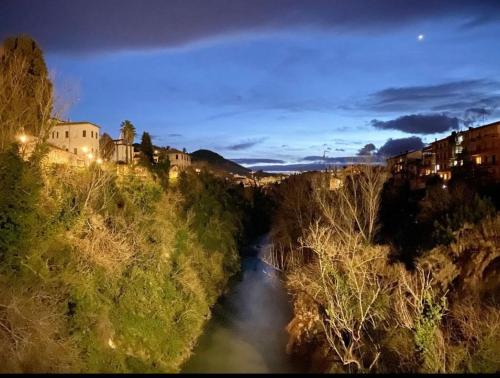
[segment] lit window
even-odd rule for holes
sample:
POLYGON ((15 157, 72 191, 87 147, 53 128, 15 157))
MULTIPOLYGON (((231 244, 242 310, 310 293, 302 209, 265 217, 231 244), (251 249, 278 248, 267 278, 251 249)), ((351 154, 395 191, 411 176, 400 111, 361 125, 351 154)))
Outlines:
POLYGON ((480 165, 482 162, 481 156, 477 156, 475 159, 475 163, 478 165, 480 165))
POLYGON ((440 170, 440 166, 438 163, 436 166, 436 170, 439 171, 440 170))

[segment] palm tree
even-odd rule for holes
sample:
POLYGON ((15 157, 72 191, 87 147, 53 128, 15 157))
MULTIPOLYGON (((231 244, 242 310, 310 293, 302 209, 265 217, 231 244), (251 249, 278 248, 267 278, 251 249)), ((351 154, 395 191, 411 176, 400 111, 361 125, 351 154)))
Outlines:
POLYGON ((123 136, 123 138, 127 145, 126 154, 126 160, 128 164, 129 162, 129 147, 134 141, 136 134, 136 130, 134 126, 129 120, 126 120, 121 123, 121 129, 120 129, 123 136))

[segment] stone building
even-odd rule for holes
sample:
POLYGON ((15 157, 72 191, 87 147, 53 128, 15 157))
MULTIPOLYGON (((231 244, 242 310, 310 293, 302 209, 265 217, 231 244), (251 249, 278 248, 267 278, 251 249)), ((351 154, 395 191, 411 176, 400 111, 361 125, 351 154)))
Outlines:
POLYGON ((68 152, 72 153, 80 158, 87 159, 97 159, 99 156, 99 148, 100 126, 89 122, 84 121, 82 122, 60 122, 54 125, 50 131, 47 142, 51 145, 68 152))
POLYGON ((165 153, 168 157, 170 162, 170 166, 172 167, 177 166, 181 171, 185 169, 191 165, 191 156, 186 152, 181 151, 173 148, 167 147, 164 151, 165 153))
POLYGON ((437 175, 445 181, 451 180, 454 169, 470 163, 474 166, 479 166, 489 173, 490 177, 497 182, 500 182, 500 167, 499 163, 500 153, 500 121, 462 131, 454 131, 449 136, 433 142, 421 150, 408 152, 387 159, 387 166, 393 178, 398 179, 408 179, 412 188, 420 188, 425 187, 426 177, 433 175, 437 175))

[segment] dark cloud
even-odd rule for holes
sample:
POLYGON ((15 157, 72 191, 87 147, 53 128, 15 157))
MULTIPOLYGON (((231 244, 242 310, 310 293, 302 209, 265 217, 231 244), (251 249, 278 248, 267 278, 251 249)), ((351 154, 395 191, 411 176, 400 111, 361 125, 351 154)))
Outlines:
MULTIPOLYGON (((367 156, 356 156, 334 157, 326 157, 318 156, 312 155, 314 156, 307 156, 301 159, 304 161, 308 161, 317 163, 322 164, 348 164, 366 162, 367 160, 367 156)), ((376 162, 380 160, 377 156, 371 156, 369 160, 376 162)))
POLYGON ((414 136, 410 137, 397 139, 389 139, 383 146, 378 149, 377 155, 381 157, 388 157, 392 156, 409 151, 420 149, 424 147, 424 143, 422 142, 421 138, 414 136))
POLYGON ((360 156, 368 156, 375 152, 376 148, 374 144, 370 143, 368 144, 367 144, 358 151, 357 155, 360 156))
POLYGON ((174 138, 177 137, 182 137, 182 136, 181 134, 174 133, 170 134, 169 134, 166 136, 174 138))
POLYGON ((234 162, 240 164, 263 164, 261 163, 268 164, 283 164, 286 162, 285 161, 277 159, 257 158, 243 158, 239 159, 230 159, 234 162))
POLYGON ((243 142, 228 146, 226 149, 236 151, 248 149, 263 142, 266 138, 261 138, 257 139, 251 140, 244 142, 243 142))
POLYGON ((441 133, 452 130, 455 130, 459 128, 460 122, 458 118, 449 116, 442 114, 415 114, 413 115, 406 115, 393 120, 386 121, 374 120, 371 121, 371 125, 376 128, 381 129, 399 130, 407 133, 420 134, 428 134, 441 133))
POLYGON ((463 122, 465 126, 473 126, 477 124, 477 123, 481 124, 485 122, 486 118, 492 115, 496 109, 496 106, 492 107, 472 108, 466 110, 464 116, 463 122))
POLYGON ((495 0, 472 1, 468 0, 429 0, 424 3, 419 0, 371 0, 352 0, 348 1, 332 0, 161 0, 50 0, 39 1, 27 0, 1 0, 0 5, 0 39, 9 34, 25 32, 31 34, 49 51, 78 51, 82 52, 181 46, 189 43, 228 35, 288 29, 295 26, 340 31, 366 31, 379 32, 433 18, 453 17, 461 19, 464 27, 472 27, 499 20, 500 2, 495 0))
POLYGON ((346 160, 339 160, 331 162, 323 163, 325 162, 304 163, 288 164, 279 165, 259 166, 250 166, 247 168, 254 170, 261 170, 269 172, 293 172, 300 171, 298 172, 311 171, 320 171, 325 169, 331 166, 344 166, 355 163, 374 164, 383 164, 384 161, 380 159, 372 159, 367 162, 366 158, 363 160, 359 160, 359 157, 347 157, 345 158, 340 158, 346 160), (358 158, 358 160, 354 159, 358 158))
POLYGON ((500 104, 500 83, 496 81, 481 79, 467 80, 456 81, 434 85, 415 86, 394 88, 389 88, 373 93, 368 100, 358 106, 363 109, 372 110, 382 112, 409 112, 434 111, 451 113, 454 116, 462 116, 465 110, 471 108, 493 107, 500 104))
POLYGON ((341 148, 336 148, 335 151, 343 152, 346 150, 341 148))

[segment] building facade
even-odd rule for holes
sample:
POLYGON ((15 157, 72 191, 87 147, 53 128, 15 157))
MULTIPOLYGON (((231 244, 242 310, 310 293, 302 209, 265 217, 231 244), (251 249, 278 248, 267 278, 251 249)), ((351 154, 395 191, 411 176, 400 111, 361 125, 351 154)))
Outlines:
POLYGON ((474 166, 479 166, 489 173, 490 177, 500 183, 500 166, 499 162, 500 154, 500 121, 467 130, 455 132, 444 138, 431 143, 422 150, 407 152, 387 159, 387 164, 389 171, 394 179, 408 179, 412 188, 420 188, 425 187, 425 182, 428 176, 437 175, 446 182, 452 178, 453 168, 461 167, 468 163, 474 166))
POLYGON ((99 148, 100 126, 94 124, 89 122, 61 122, 53 126, 49 134, 48 143, 63 150, 74 154, 82 158, 97 158, 99 155, 99 148))
POLYGON ((191 166, 191 157, 188 153, 171 148, 168 148, 164 150, 164 151, 170 162, 170 166, 173 167, 175 166, 178 167, 178 170, 181 171, 185 169, 190 166, 191 166))

